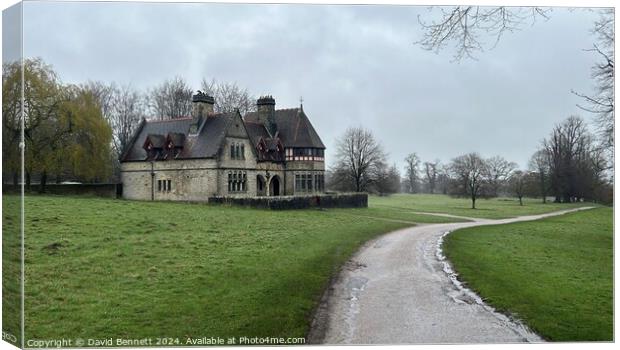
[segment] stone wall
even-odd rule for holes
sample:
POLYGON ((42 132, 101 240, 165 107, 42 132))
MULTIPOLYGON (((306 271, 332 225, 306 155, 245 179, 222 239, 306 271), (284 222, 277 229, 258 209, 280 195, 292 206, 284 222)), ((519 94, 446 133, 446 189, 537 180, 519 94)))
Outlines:
POLYGON ((365 193, 344 193, 342 194, 326 194, 302 196, 261 197, 253 197, 239 198, 223 196, 215 196, 209 198, 209 203, 232 205, 246 206, 250 207, 277 210, 317 208, 359 208, 368 206, 368 195, 365 193))
POLYGON ((124 189, 122 198, 137 200, 151 200, 152 193, 155 200, 188 201, 205 201, 208 197, 218 193, 218 183, 217 162, 212 159, 197 159, 193 160, 175 160, 152 162, 154 177, 151 177, 151 162, 127 162, 121 164, 121 180, 124 189), (169 191, 159 190, 158 181, 170 181, 171 187, 169 191))

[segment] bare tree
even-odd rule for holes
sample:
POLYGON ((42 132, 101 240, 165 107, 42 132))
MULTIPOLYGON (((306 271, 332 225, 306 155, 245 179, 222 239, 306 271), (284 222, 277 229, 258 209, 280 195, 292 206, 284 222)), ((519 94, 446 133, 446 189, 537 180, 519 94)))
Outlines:
POLYGON ((217 112, 231 112, 237 110, 243 115, 256 109, 256 98, 249 93, 247 89, 239 87, 236 83, 223 82, 212 79, 210 82, 203 78, 201 86, 204 91, 215 98, 215 103, 214 110, 217 112))
POLYGON ((483 51, 487 48, 492 48, 497 45, 504 33, 519 30, 528 20, 532 23, 541 18, 546 20, 551 9, 536 7, 491 7, 469 6, 457 6, 448 9, 441 7, 431 7, 431 13, 439 9, 440 20, 428 22, 418 16, 418 21, 424 31, 422 39, 416 43, 424 49, 437 52, 453 41, 455 50, 454 59, 458 61, 464 57, 475 58, 474 53, 483 51), (487 45, 480 36, 487 36, 493 38, 493 45, 487 45))
POLYGON ((549 162, 549 155, 545 149, 542 149, 535 152, 532 156, 529 162, 529 167, 530 171, 535 173, 537 177, 538 189, 538 193, 542 198, 542 202, 546 203, 547 192, 548 184, 548 180, 550 167, 549 162))
POLYGON ((372 187, 375 192, 381 195, 387 195, 399 192, 400 188, 400 183, 401 179, 399 171, 395 164, 388 168, 386 163, 382 163, 377 169, 376 179, 373 183, 372 187))
POLYGON ((450 168, 449 164, 443 164, 445 165, 438 166, 438 173, 436 182, 436 186, 440 193, 444 194, 444 195, 448 193, 448 191, 450 184, 451 180, 450 175, 450 168))
POLYGON ((475 209, 476 199, 481 195, 483 186, 485 185, 485 175, 487 172, 487 166, 485 160, 477 153, 470 153, 453 159, 450 168, 454 176, 455 185, 453 189, 455 195, 461 195, 471 197, 472 209, 475 209))
POLYGON ((82 83, 82 88, 91 93, 95 98, 100 105, 102 114, 106 120, 109 120, 113 109, 114 102, 113 102, 115 91, 117 88, 116 84, 114 83, 107 84, 99 81, 89 81, 83 84, 82 83))
POLYGON ((405 172, 407 183, 407 191, 410 193, 416 193, 418 190, 418 167, 420 163, 420 159, 416 153, 410 153, 405 159, 406 164, 405 168, 405 172))
POLYGON ((332 172, 345 175, 346 180, 351 182, 352 186, 356 192, 360 192, 368 190, 368 186, 373 183, 376 179, 377 170, 386 162, 386 155, 381 146, 375 139, 371 132, 360 127, 347 129, 344 134, 338 142, 336 153, 336 165, 332 172))
MULTIPOLYGON (((431 12, 436 13, 439 8, 439 20, 431 21, 425 21, 418 15, 418 20, 423 30, 423 38, 415 43, 425 49, 438 52, 453 42, 455 51, 454 60, 458 61, 464 57, 473 58, 476 52, 481 52, 488 48, 492 48, 497 45, 504 33, 519 30, 526 22, 534 23, 539 19, 548 20, 551 8, 533 7, 495 7, 458 6, 449 8, 439 7, 431 7, 431 12), (486 45, 482 37, 489 37, 493 39, 494 45, 486 45)), ((584 103, 577 105, 582 109, 595 114, 595 121, 599 129, 600 143, 607 153, 608 170, 613 170, 614 120, 614 87, 615 77, 614 72, 615 64, 614 41, 614 8, 599 9, 600 17, 594 24, 592 32, 596 37, 593 47, 586 50, 593 52, 599 57, 599 61, 592 68, 592 78, 595 83, 596 89, 593 95, 585 94, 573 91, 573 93, 583 98, 584 103)))
POLYGON ((528 173, 520 170, 515 170, 511 175, 509 179, 510 188, 512 192, 516 195, 519 200, 520 207, 524 205, 522 199, 526 192, 527 188, 528 173))
POLYGON ((507 161, 507 160, 500 156, 495 156, 490 158, 486 161, 488 174, 487 172, 489 187, 489 194, 494 197, 498 196, 501 186, 507 181, 511 174, 517 166, 516 163, 507 161))
POLYGON ((149 104, 151 114, 153 118, 162 120, 179 118, 183 117, 187 117, 191 115, 192 105, 191 98, 192 100, 193 91, 182 77, 176 77, 175 78, 167 80, 149 91, 147 99, 149 104))
POLYGON ((606 8, 600 10, 600 18, 595 22, 592 32, 596 37, 595 43, 587 50, 595 53, 600 60, 591 68, 591 76, 595 83, 595 91, 593 95, 588 95, 572 91, 577 95, 583 98, 585 104, 577 104, 581 109, 595 114, 595 121, 597 125, 601 142, 601 146, 610 153, 610 159, 613 159, 614 133, 614 77, 615 59, 614 40, 615 36, 614 27, 614 8, 606 8))
POLYGON ((92 93, 95 98, 99 103, 103 117, 108 121, 113 133, 113 150, 117 157, 121 156, 140 121, 146 114, 146 108, 142 94, 130 85, 124 85, 120 86, 114 83, 109 84, 91 81, 83 85, 83 88, 92 93))
POLYGON ((435 189, 437 181, 439 161, 437 160, 433 162, 425 162, 424 164, 426 180, 428 188, 428 191, 432 194, 434 194, 435 189))
POLYGON ((119 87, 115 92, 114 101, 114 111, 111 117, 110 121, 114 134, 114 147, 119 156, 123 153, 128 145, 133 134, 140 121, 145 115, 145 106, 140 93, 129 85, 119 87))
POLYGON ((543 143, 549 158, 551 188, 555 196, 557 202, 570 202, 580 199, 591 199, 596 191, 594 187, 601 182, 601 167, 605 165, 602 157, 597 156, 596 149, 593 145, 593 138, 588 131, 583 119, 573 116, 555 126, 549 137, 543 143))

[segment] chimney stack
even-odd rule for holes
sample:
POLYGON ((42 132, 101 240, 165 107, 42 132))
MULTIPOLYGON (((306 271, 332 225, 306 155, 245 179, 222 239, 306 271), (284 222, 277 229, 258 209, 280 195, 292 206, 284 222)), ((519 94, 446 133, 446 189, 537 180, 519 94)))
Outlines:
POLYGON ((196 133, 202 122, 207 117, 214 112, 214 107, 215 99, 211 96, 199 90, 198 90, 196 94, 192 96, 192 123, 190 129, 190 133, 196 133))
POLYGON ((272 137, 274 136, 277 130, 277 126, 275 120, 275 99, 270 95, 268 96, 261 96, 257 101, 257 106, 258 118, 259 122, 264 124, 272 137))

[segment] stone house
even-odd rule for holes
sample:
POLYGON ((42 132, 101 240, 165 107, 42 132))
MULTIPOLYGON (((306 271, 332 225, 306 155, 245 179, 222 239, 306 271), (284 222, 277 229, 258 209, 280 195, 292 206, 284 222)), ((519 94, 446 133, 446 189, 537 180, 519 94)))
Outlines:
POLYGON ((306 195, 324 192, 324 156, 325 146, 303 110, 303 105, 297 108, 275 110, 275 99, 270 96, 261 97, 257 102, 257 111, 241 116, 238 111, 227 113, 214 113, 214 98, 200 91, 193 97, 192 117, 167 120, 142 120, 121 158, 121 179, 123 186, 123 197, 128 199, 149 200, 203 201, 215 196, 243 197, 295 195, 306 195))

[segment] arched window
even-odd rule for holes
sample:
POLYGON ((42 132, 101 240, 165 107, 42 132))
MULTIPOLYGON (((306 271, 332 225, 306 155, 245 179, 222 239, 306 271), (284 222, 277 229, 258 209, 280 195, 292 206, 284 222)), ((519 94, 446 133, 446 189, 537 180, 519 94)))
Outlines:
POLYGON ((239 158, 244 159, 245 159, 244 145, 243 142, 240 146, 241 157, 239 158))
POLYGON ((231 144, 230 147, 230 155, 231 159, 234 159, 235 157, 235 153, 234 144, 231 144))

